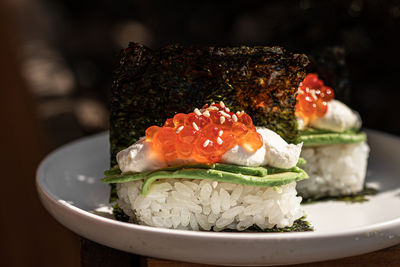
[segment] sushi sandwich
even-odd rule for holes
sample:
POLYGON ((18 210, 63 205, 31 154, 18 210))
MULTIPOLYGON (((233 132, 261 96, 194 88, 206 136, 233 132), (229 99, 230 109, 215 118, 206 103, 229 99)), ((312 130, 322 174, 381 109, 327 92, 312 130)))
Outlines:
POLYGON ((114 82, 111 90, 110 115, 110 155, 111 167, 103 181, 112 185, 110 202, 114 204, 114 213, 117 218, 157 227, 199 230, 227 230, 240 231, 252 229, 268 231, 305 231, 313 229, 301 218, 304 214, 300 206, 301 199, 297 195, 295 187, 298 180, 304 179, 308 176, 299 166, 304 162, 299 156, 302 145, 298 142, 298 131, 295 113, 296 93, 299 84, 305 77, 305 68, 309 62, 305 55, 290 53, 279 47, 186 47, 176 44, 153 50, 136 43, 131 43, 119 53, 114 70, 114 82), (180 138, 189 133, 195 134, 189 138, 180 138))
POLYGON ((158 227, 179 229, 220 231, 226 229, 242 231, 255 225, 261 229, 292 227, 295 221, 303 217, 304 213, 300 207, 301 197, 297 196, 296 181, 307 178, 307 174, 295 165, 302 164, 299 160, 302 144, 288 144, 276 133, 266 128, 255 128, 249 115, 243 112, 234 113, 221 102, 217 104, 207 105, 188 114, 179 113, 167 120, 163 127, 151 126, 145 131, 147 135, 117 154, 118 166, 108 171, 102 182, 117 184, 118 204, 129 217, 132 222, 158 227))
POLYGON ((351 109, 343 103, 335 99, 333 90, 329 87, 314 73, 310 73, 300 84, 297 97, 296 112, 300 132, 299 141, 304 143, 301 155, 307 162, 303 167, 311 179, 298 183, 297 189, 303 198, 316 199, 326 197, 339 197, 353 195, 361 192, 364 188, 367 166, 367 161, 370 149, 366 141, 366 134, 360 131, 361 121, 359 114, 351 109))

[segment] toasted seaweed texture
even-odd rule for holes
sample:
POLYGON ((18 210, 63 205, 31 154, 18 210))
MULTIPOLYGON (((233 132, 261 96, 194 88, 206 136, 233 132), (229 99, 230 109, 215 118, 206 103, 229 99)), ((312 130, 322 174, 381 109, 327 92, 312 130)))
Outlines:
POLYGON ((186 113, 207 103, 223 101, 234 111, 244 110, 253 118, 255 125, 264 126, 274 130, 289 142, 296 142, 298 135, 297 124, 294 113, 295 97, 298 85, 305 78, 305 69, 309 61, 305 55, 290 53, 279 47, 199 47, 191 46, 187 47, 177 44, 166 46, 156 50, 152 50, 142 45, 135 43, 130 43, 128 47, 120 52, 114 67, 113 82, 111 92, 110 115, 110 124, 111 164, 115 165, 115 156, 117 152, 133 143, 145 134, 146 128, 152 125, 162 126, 166 119, 180 112, 186 113))
POLYGON ((330 201, 341 201, 349 203, 361 203, 369 201, 369 196, 373 196, 380 192, 376 189, 365 185, 362 191, 359 192, 354 194, 338 196, 333 197, 331 196, 316 198, 303 198, 302 203, 303 204, 312 204, 317 202, 330 201))
MULTIPOLYGON (((268 229, 264 229, 264 230, 260 228, 256 225, 254 225, 245 230, 240 232, 257 232, 255 233, 264 232, 273 233, 294 232, 301 232, 314 231, 314 229, 306 219, 305 215, 303 217, 296 220, 291 227, 277 228, 279 227, 275 226, 272 228, 268 229)), ((238 232, 240 231, 234 230, 226 229, 222 231, 225 232, 238 232)))

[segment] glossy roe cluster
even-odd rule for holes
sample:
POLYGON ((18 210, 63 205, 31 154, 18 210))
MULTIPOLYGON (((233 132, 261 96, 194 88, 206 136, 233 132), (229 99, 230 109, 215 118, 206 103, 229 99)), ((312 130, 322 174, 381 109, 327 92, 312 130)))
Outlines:
POLYGON ((146 141, 152 143, 152 149, 155 150, 159 157, 163 157, 168 163, 179 159, 186 160, 190 160, 201 163, 212 163, 219 162, 223 154, 230 149, 237 145, 243 146, 247 151, 252 152, 256 151, 262 146, 263 142, 261 135, 257 132, 249 115, 243 112, 232 113, 221 101, 219 104, 204 105, 202 109, 195 109, 194 112, 188 114, 178 113, 172 118, 167 119, 163 127, 153 126, 149 127, 146 131, 146 141))
POLYGON ((318 75, 310 72, 300 84, 298 90, 297 99, 296 97, 297 103, 295 107, 296 116, 301 117, 306 124, 315 119, 324 116, 326 113, 328 108, 327 103, 334 98, 334 94, 333 89, 323 84, 325 83, 322 80, 318 78, 318 75))

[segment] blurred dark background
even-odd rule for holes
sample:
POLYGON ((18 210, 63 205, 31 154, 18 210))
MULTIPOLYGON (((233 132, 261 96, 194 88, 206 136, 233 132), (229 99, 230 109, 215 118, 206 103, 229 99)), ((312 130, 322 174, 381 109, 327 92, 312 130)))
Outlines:
POLYGON ((400 136, 399 109, 400 93, 398 89, 400 53, 400 1, 361 0, 345 1, 218 1, 123 1, 87 0, 83 1, 51 0, 2 0, 0 4, 0 56, 1 146, 3 150, 1 160, 6 182, 2 188, 1 255, 7 266, 56 266, 79 266, 79 238, 58 224, 41 208, 34 189, 34 171, 41 158, 51 150, 74 139, 106 130, 108 122, 107 98, 112 79, 112 69, 116 53, 131 41, 139 42, 153 48, 176 42, 187 44, 214 45, 280 45, 293 52, 310 54, 327 47, 335 47, 342 50, 346 64, 346 73, 351 89, 347 102, 361 114, 365 126, 400 136), (14 207, 29 204, 23 213, 14 207), (25 197, 13 202, 22 189, 25 197))

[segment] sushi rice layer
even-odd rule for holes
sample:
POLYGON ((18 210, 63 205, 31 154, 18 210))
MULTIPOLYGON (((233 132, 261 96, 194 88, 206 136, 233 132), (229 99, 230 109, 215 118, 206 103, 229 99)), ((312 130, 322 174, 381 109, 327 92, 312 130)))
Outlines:
POLYGON ((302 168, 306 171, 310 178, 305 180, 299 181, 297 185, 297 190, 302 197, 307 198, 316 198, 330 196, 342 196, 354 194, 360 192, 363 188, 366 174, 368 154, 370 149, 366 142, 361 142, 354 144, 343 144, 309 147, 303 147, 301 155, 307 162, 302 168))
POLYGON ((304 213, 300 206, 302 198, 297 196, 296 187, 296 182, 274 188, 270 187, 246 186, 230 183, 225 183, 207 180, 169 179, 164 179, 154 184, 149 194, 145 197, 141 195, 142 180, 118 184, 117 189, 119 200, 119 204, 126 214, 130 216, 132 222, 156 227, 195 230, 207 230, 220 231, 224 229, 233 229, 242 231, 255 224, 262 229, 271 228, 275 226, 281 228, 293 225, 294 221, 302 217, 304 213))

